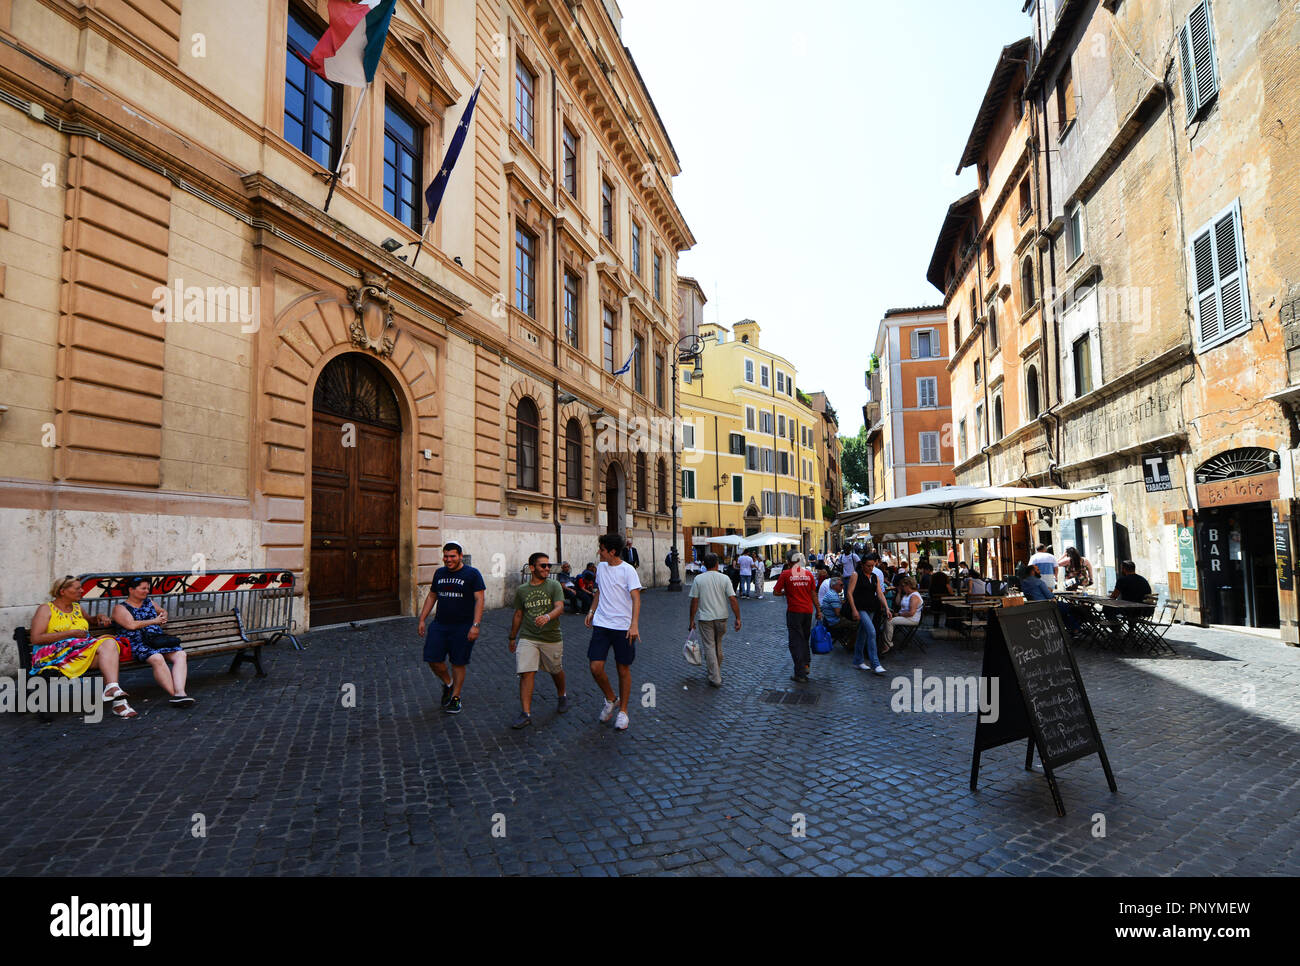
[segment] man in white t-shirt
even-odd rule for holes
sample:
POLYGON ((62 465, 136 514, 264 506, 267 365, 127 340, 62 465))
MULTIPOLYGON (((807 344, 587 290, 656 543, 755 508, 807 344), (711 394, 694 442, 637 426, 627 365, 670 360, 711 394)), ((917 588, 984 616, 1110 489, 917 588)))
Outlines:
POLYGON ((745 550, 737 560, 740 579, 740 597, 749 597, 753 584, 753 576, 755 564, 754 558, 745 550))
POLYGON ((635 658, 635 645, 640 636, 638 627, 641 585, 636 569, 621 559, 625 544, 621 533, 608 533, 599 536, 598 547, 599 563, 597 567, 595 594, 585 624, 593 629, 588 654, 592 676, 606 699, 598 721, 606 724, 617 713, 614 724, 615 730, 626 730, 629 723, 627 708, 631 690, 630 667, 635 658), (605 670, 606 661, 611 646, 614 650, 620 690, 616 698, 605 670))
POLYGON ((851 548, 846 548, 840 558, 841 576, 846 580, 853 575, 861 559, 851 548))
POLYGON ((1056 586, 1056 578, 1057 562, 1055 556, 1048 551, 1045 545, 1039 544, 1037 548, 1037 552, 1031 556, 1028 562, 1029 566, 1037 566, 1043 581, 1050 590, 1054 591, 1056 586))

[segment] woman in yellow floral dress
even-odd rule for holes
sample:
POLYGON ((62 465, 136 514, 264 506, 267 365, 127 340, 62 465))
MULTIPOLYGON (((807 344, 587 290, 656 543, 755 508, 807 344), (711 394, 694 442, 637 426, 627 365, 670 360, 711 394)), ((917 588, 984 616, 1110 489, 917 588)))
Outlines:
MULTIPOLYGON (((97 666, 105 682, 104 699, 112 702, 114 716, 132 719, 138 715, 127 702, 127 694, 118 684, 118 674, 121 644, 115 636, 91 634, 91 623, 81 610, 79 602, 83 592, 81 582, 69 575, 56 581, 51 588, 51 601, 40 606, 33 619, 30 629, 32 649, 30 676, 53 669, 70 679, 79 677, 92 667, 97 666)), ((109 624, 107 617, 95 616, 95 627, 105 627, 109 624)))

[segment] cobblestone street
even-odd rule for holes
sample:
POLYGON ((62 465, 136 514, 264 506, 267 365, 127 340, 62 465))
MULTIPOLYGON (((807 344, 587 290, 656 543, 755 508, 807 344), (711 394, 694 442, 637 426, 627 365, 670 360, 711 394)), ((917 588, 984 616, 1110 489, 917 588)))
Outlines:
POLYGON ((781 600, 742 600, 745 629, 725 640, 724 687, 714 691, 681 657, 687 598, 658 590, 646 593, 634 687, 653 684, 653 707, 634 701, 626 734, 595 723, 601 702, 584 662, 588 633, 577 616, 563 618, 572 711, 556 715, 551 681, 539 675, 532 728, 511 731, 518 691, 505 641, 510 612, 490 611, 470 668, 461 716, 444 715, 410 618, 309 634, 305 652, 279 646, 266 653, 269 678, 229 677, 222 659, 196 665, 193 712, 171 710, 146 673, 124 676, 141 719, 88 724, 67 714, 47 725, 28 715, 0 715, 0 874, 422 874, 566 874, 1249 875, 1299 873, 1300 652, 1263 638, 1175 626, 1177 657, 1147 658, 1081 650, 1078 659, 1120 791, 1112 796, 1096 757, 1066 765, 1057 775, 1069 815, 1057 818, 1043 774, 1024 772, 1021 742, 985 753, 978 793, 968 791, 974 715, 890 711, 890 681, 898 675, 978 675, 979 651, 925 635, 927 649, 887 655, 885 678, 853 670, 843 649, 815 658, 806 703, 770 703, 772 693, 792 690, 781 600), (81 817, 57 843, 31 831, 53 815, 81 817), (342 706, 346 684, 356 687, 356 707, 342 706), (802 814, 807 836, 791 834, 802 814))

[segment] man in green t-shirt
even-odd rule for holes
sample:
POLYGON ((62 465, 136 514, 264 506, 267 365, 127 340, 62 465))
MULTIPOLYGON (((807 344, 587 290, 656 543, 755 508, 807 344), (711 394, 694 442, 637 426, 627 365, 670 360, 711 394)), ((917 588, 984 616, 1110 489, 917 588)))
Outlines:
POLYGON ((550 577, 550 564, 547 553, 537 552, 529 557, 530 580, 517 588, 514 598, 514 612, 508 645, 510 651, 516 655, 516 669, 519 676, 522 711, 512 724, 512 728, 521 729, 531 724, 531 703, 535 674, 539 667, 551 675, 557 688, 559 713, 569 710, 562 660, 563 645, 559 620, 564 608, 564 593, 560 583, 550 577))

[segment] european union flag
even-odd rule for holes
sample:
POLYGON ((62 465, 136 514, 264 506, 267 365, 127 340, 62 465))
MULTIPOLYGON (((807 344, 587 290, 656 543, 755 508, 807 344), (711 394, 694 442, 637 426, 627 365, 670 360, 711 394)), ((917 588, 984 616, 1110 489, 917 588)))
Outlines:
POLYGON ((451 173, 457 161, 466 138, 481 85, 484 70, 480 70, 478 81, 452 137, 438 173, 426 190, 426 201, 428 209, 428 221, 431 225, 435 219, 451 173))

